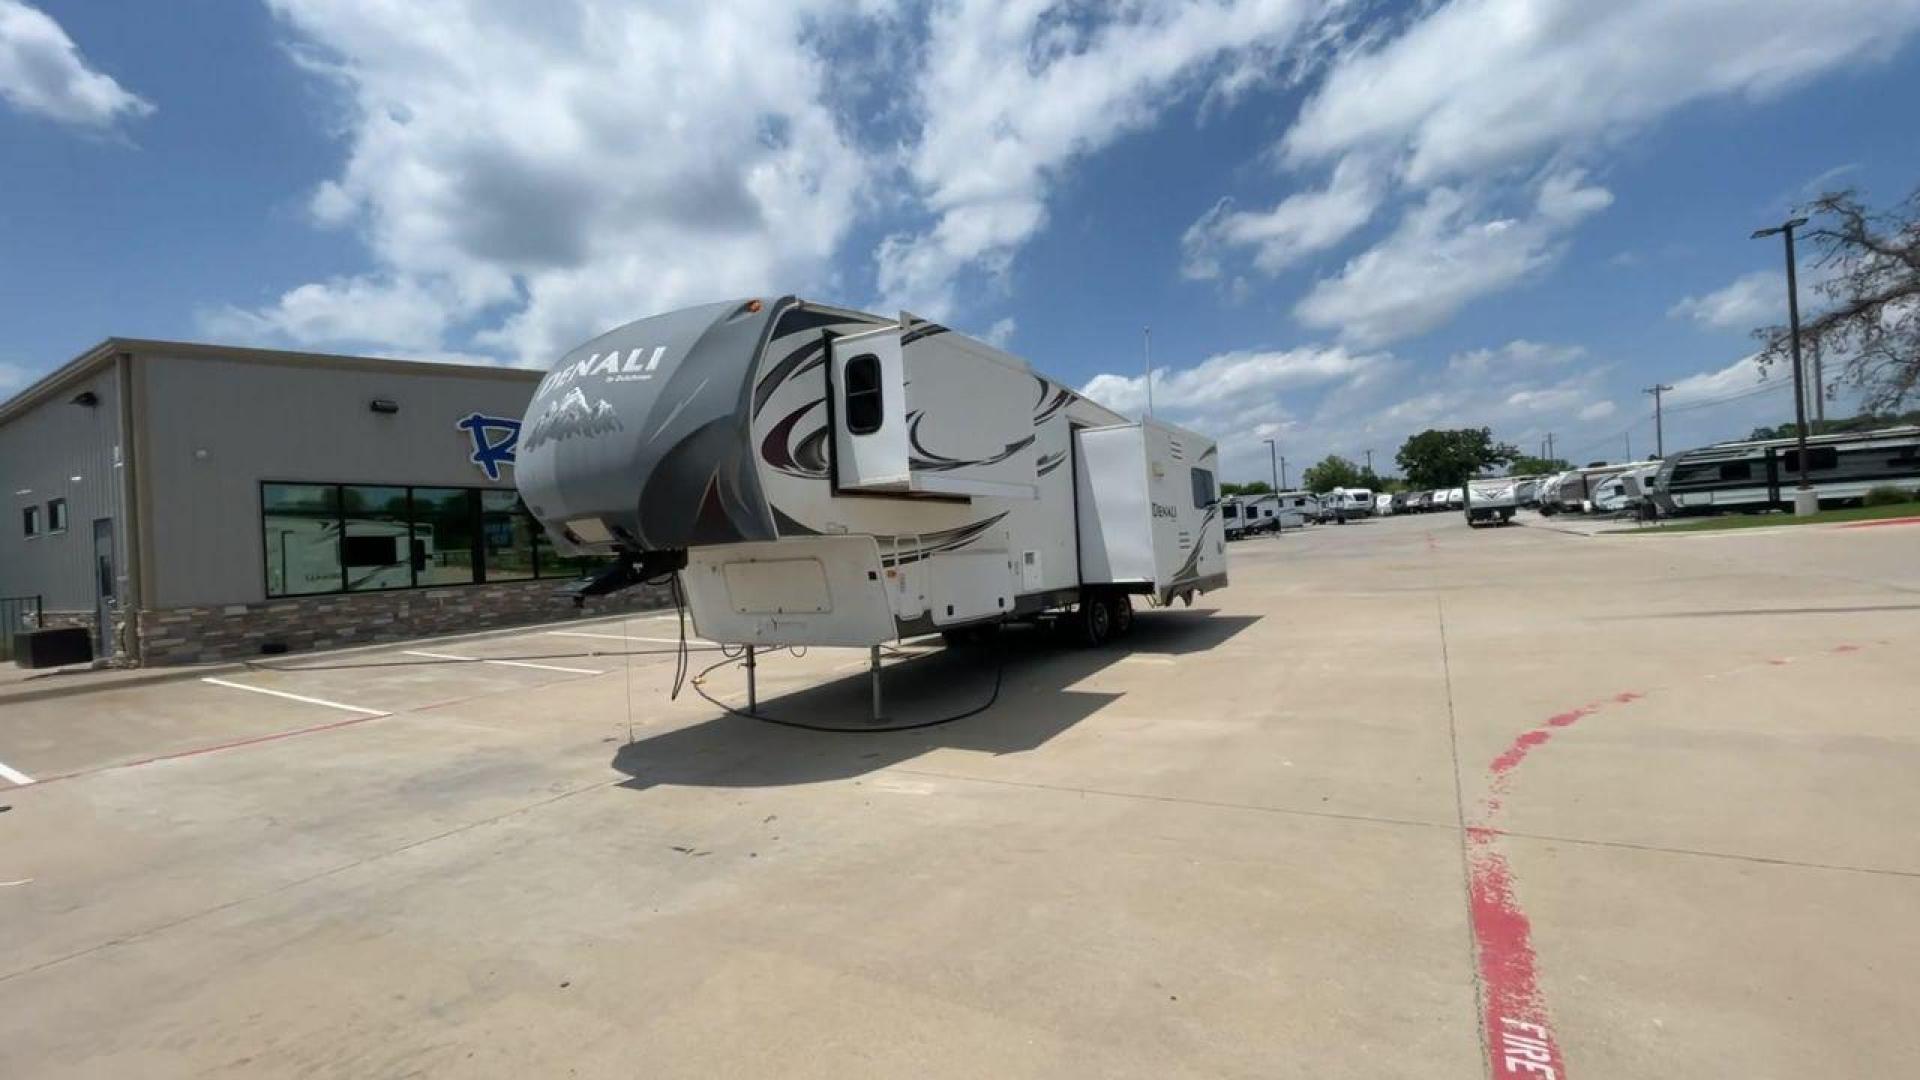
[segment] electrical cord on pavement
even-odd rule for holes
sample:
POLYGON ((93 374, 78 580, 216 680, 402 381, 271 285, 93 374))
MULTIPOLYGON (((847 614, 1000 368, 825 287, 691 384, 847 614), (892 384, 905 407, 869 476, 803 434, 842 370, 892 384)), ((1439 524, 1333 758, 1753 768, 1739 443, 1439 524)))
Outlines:
MULTIPOLYGON (((809 731, 836 734, 870 734, 909 731, 939 726, 980 714, 995 705, 1004 680, 1006 657, 1004 641, 996 633, 994 678, 992 689, 986 700, 977 706, 958 713, 926 720, 887 725, 842 726, 789 719, 735 708, 706 691, 704 682, 708 675, 728 665, 738 665, 744 663, 744 653, 726 656, 704 669, 692 678, 693 688, 702 698, 731 715, 775 725, 809 731)), ((883 650, 894 656, 909 657, 916 655, 892 646, 882 646, 883 650)))

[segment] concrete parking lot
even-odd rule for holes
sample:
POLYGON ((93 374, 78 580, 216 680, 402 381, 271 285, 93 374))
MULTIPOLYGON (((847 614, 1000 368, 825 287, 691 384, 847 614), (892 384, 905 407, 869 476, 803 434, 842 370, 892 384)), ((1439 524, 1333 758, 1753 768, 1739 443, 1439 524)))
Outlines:
MULTIPOLYGON (((820 735, 727 716, 690 691, 668 703, 675 622, 659 616, 275 661, 268 668, 0 705, 0 760, 20 783, 0 790, 0 1076, 861 1076, 1772 1077, 1909 1075, 1920 1058, 1920 710, 1920 526, 1593 538, 1520 526, 1472 531, 1453 513, 1327 526, 1231 546, 1233 585, 1188 609, 1143 613, 1123 646, 1079 651, 1038 633, 1010 633, 1001 648, 910 648, 888 661, 887 698, 899 717, 960 711, 1002 686, 993 709, 946 726, 892 734, 820 735)), ((770 714, 858 723, 865 701, 864 653, 820 650, 765 659, 760 698, 770 714)), ((723 699, 745 700, 738 671, 708 680, 723 699)))

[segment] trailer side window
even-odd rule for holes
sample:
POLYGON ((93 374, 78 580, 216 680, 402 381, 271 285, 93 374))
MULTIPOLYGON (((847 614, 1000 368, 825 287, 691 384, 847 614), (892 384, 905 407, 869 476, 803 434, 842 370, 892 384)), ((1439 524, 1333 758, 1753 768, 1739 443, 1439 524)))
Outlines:
POLYGON ((1719 479, 1725 481, 1736 481, 1747 480, 1751 478, 1751 463, 1742 461, 1724 463, 1719 466, 1719 479))
MULTIPOLYGON (((1808 449, 1808 471, 1836 469, 1838 465, 1838 450, 1833 447, 1813 447, 1808 449)), ((1799 468, 1799 454, 1797 450, 1788 450, 1783 456, 1783 469, 1789 472, 1797 472, 1799 468)))
POLYGON ((883 423, 884 415, 880 361, 874 353, 863 353, 850 358, 844 367, 845 389, 844 401, 848 432, 857 435, 870 434, 879 430, 883 423))
POLYGON ((1211 506, 1217 501, 1213 473, 1209 470, 1192 467, 1190 471, 1193 493, 1193 507, 1203 509, 1211 506))

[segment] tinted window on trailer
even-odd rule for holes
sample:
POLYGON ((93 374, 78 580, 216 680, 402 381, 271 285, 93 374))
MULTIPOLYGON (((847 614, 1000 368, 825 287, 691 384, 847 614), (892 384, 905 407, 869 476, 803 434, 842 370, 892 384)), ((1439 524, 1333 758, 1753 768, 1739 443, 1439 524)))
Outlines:
POLYGON ((1193 494, 1193 507, 1202 509, 1212 506, 1216 500, 1214 476, 1211 471, 1194 467, 1190 472, 1193 494))
MULTIPOLYGON (((1809 471, 1828 470, 1838 467, 1838 450, 1833 447, 1813 447, 1808 449, 1808 460, 1807 467, 1809 471)), ((1800 469, 1798 449, 1786 451, 1782 456, 1783 469, 1794 473, 1800 469)))
POLYGON ((1751 479, 1752 469, 1751 463, 1742 461, 1722 463, 1719 467, 1718 474, 1719 479, 1725 481, 1736 481, 1751 479))
POLYGON ((40 508, 36 505, 24 507, 22 512, 23 530, 23 535, 30 537, 38 535, 40 531, 40 508))
POLYGON ((864 353, 850 358, 844 368, 845 388, 845 410, 849 432, 856 435, 869 434, 879 430, 883 423, 884 416, 880 362, 876 354, 864 353))
POLYGON ((47 506, 49 522, 49 531, 57 533, 66 531, 68 526, 67 501, 63 498, 50 500, 47 506))

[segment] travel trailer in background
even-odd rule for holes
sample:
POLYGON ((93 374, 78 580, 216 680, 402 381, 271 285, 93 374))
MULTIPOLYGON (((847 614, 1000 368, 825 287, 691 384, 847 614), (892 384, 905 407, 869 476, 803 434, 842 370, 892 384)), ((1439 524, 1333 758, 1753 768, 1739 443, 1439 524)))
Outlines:
POLYGON ((969 628, 1048 613, 1069 617, 1089 644, 1127 631, 1135 596, 1162 606, 1227 584, 1213 440, 1152 418, 1137 422, 1092 402, 1003 351, 908 314, 890 318, 787 298, 712 303, 643 319, 604 334, 565 355, 542 383, 527 410, 515 474, 521 496, 564 553, 609 557, 614 567, 580 590, 586 596, 677 573, 696 629, 711 641, 748 646, 827 645, 871 647, 896 639, 940 631, 957 640, 969 628))
MULTIPOLYGON (((1661 463, 1650 484, 1653 503, 1665 514, 1697 514, 1730 510, 1749 511, 1790 507, 1798 483, 1799 455, 1796 438, 1723 443, 1681 453, 1661 463)), ((1920 487, 1920 427, 1906 426, 1863 432, 1815 436, 1808 438, 1808 478, 1823 504, 1859 499, 1875 486, 1920 487)))
POLYGON ((1281 530, 1278 508, 1279 501, 1275 495, 1269 494, 1230 497, 1221 499, 1221 513, 1226 539, 1231 540, 1281 530))
POLYGON ((1282 530, 1300 528, 1309 523, 1319 520, 1321 509, 1319 497, 1311 492, 1298 490, 1278 492, 1279 522, 1282 530))
POLYGON ((1322 504, 1332 511, 1348 517, 1369 516, 1374 512, 1375 499, 1372 490, 1361 488, 1343 488, 1337 487, 1322 497, 1322 504))
POLYGON ((1516 492, 1517 482, 1510 477, 1470 479, 1462 488, 1464 509, 1467 522, 1474 527, 1489 521, 1504 525, 1510 522, 1518 506, 1516 492))

